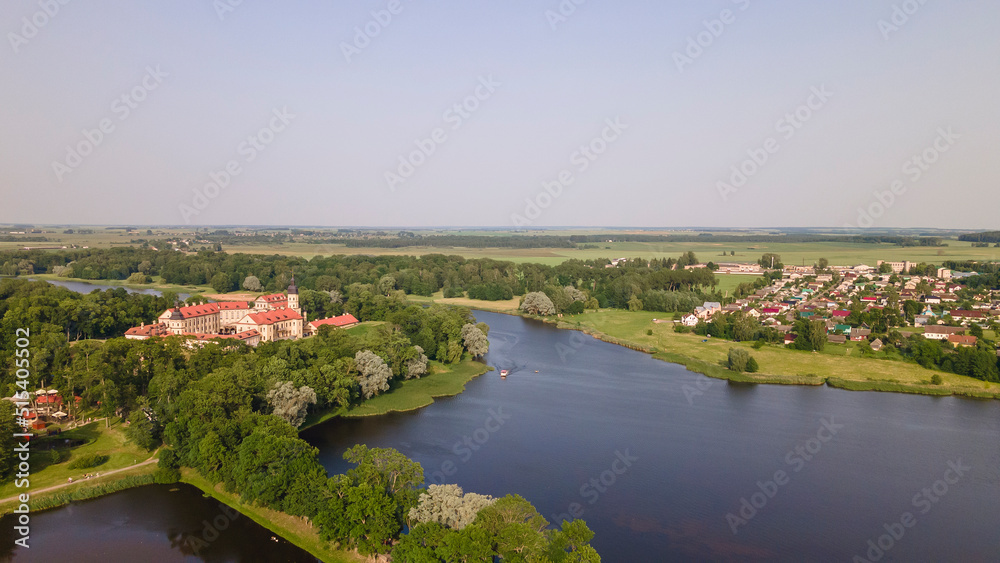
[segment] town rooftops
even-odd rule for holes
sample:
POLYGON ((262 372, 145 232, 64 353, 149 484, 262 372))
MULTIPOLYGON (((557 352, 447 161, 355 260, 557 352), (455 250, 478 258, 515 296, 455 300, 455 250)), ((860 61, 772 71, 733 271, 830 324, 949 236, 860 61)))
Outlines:
POLYGON ((953 327, 932 325, 926 327, 924 334, 950 335, 963 334, 966 330, 961 327, 953 327))
POLYGON ((977 336, 957 335, 952 334, 948 338, 948 342, 958 346, 975 346, 977 341, 977 336))

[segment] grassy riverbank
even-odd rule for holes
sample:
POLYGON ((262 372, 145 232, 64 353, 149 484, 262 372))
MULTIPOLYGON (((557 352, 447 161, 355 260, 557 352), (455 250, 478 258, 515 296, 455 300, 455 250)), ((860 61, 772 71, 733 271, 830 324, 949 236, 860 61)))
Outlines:
MULTIPOLYGON (((93 478, 83 481, 78 481, 73 485, 39 493, 32 492, 40 488, 33 485, 29 488, 16 490, 18 494, 27 492, 30 496, 29 505, 33 513, 65 505, 71 502, 91 499, 128 489, 153 483, 153 474, 156 470, 157 466, 153 463, 121 471, 114 474, 93 478)), ((10 513, 20 504, 18 500, 5 500, 0 503, 0 516, 10 513)))
POLYGON ((250 504, 243 503, 239 496, 225 491, 221 484, 214 485, 194 470, 185 468, 182 472, 181 482, 197 487, 209 496, 237 510, 257 523, 325 562, 340 563, 355 563, 372 561, 356 553, 335 549, 320 538, 317 528, 303 518, 289 515, 282 512, 250 504))
POLYGON ((605 310, 564 317, 560 319, 542 319, 563 328, 580 330, 604 340, 653 353, 655 358, 684 365, 690 370, 717 378, 743 382, 786 384, 828 385, 849 390, 867 390, 912 393, 931 395, 958 395, 985 398, 1000 398, 1000 384, 985 382, 968 377, 924 368, 914 363, 875 357, 861 357, 852 346, 828 345, 823 352, 809 352, 790 349, 780 345, 770 345, 755 351, 749 343, 740 343, 673 332, 673 322, 654 323, 652 319, 667 316, 662 313, 605 310), (758 374, 738 374, 723 367, 731 347, 744 348, 756 358, 760 366, 758 374), (931 377, 936 374, 942 378, 941 385, 931 385, 931 377))
MULTIPOLYGON (((30 447, 30 492, 66 483, 71 478, 78 482, 86 474, 105 473, 130 466, 148 459, 155 455, 126 440, 120 419, 115 419, 109 427, 105 427, 105 421, 96 421, 86 425, 66 431, 54 437, 45 439, 35 438, 30 447), (95 467, 75 469, 68 467, 72 462, 87 455, 107 456, 107 461, 95 467), (74 447, 64 446, 69 439, 69 444, 80 440, 84 444, 74 447), (40 449, 41 444, 53 444, 57 447, 51 449, 40 449)), ((26 490, 16 488, 13 480, 0 486, 0 500, 22 493, 26 490)))
POLYGON ((433 361, 429 362, 429 374, 419 379, 413 379, 401 382, 388 392, 351 407, 311 414, 300 429, 304 429, 338 416, 349 417, 373 416, 394 412, 402 412, 415 410, 432 404, 435 398, 459 395, 465 388, 466 383, 492 369, 488 366, 478 361, 467 359, 457 364, 449 366, 433 361))

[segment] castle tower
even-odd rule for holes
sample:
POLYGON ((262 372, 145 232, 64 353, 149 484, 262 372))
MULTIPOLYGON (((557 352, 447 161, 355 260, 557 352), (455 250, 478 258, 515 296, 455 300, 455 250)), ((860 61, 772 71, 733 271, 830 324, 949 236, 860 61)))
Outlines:
POLYGON ((299 312, 299 301, 298 290, 294 280, 294 276, 293 274, 291 283, 288 287, 287 292, 287 307, 298 312, 299 312))

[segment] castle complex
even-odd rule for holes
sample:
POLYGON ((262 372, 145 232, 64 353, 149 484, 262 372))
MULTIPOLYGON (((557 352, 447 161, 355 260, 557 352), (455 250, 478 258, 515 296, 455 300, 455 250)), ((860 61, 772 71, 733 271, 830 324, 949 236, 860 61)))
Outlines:
POLYGON ((241 340, 254 347, 260 342, 303 338, 305 314, 300 308, 298 291, 293 279, 286 292, 264 295, 251 302, 216 302, 172 308, 162 313, 158 318, 159 323, 131 328, 126 333, 126 338, 143 340, 153 336, 186 335, 195 337, 200 340, 219 338, 241 340))

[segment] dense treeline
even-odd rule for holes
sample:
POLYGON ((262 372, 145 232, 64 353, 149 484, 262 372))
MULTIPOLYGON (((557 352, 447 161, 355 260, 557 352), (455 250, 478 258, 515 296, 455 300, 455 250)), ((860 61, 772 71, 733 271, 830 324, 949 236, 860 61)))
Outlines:
POLYGON ((940 246, 943 241, 942 237, 934 236, 865 235, 782 234, 778 235, 747 235, 703 233, 696 235, 651 235, 629 234, 575 235, 568 237, 571 242, 579 244, 586 243, 600 243, 610 241, 618 242, 695 243, 699 242, 740 244, 745 243, 818 243, 823 242, 840 243, 891 244, 902 246, 940 246))
POLYGON ((986 232, 974 233, 960 235, 958 238, 961 241, 971 242, 1000 243, 1000 231, 990 231, 986 232))
POLYGON ((334 238, 311 241, 320 244, 332 243, 337 244, 343 244, 351 248, 396 248, 421 246, 434 247, 495 248, 572 248, 576 245, 567 237, 550 235, 500 236, 452 235, 415 235, 417 236, 382 238, 334 238))
MULTIPOLYGON (((16 391, 12 386, 16 329, 27 329, 31 336, 31 389, 50 385, 63 387, 68 400, 74 393, 82 395, 88 406, 100 401, 107 412, 130 411, 137 407, 139 398, 146 395, 148 381, 136 380, 132 371, 142 354, 143 342, 119 338, 129 327, 151 322, 175 301, 168 291, 164 297, 128 293, 123 289, 97 291, 84 295, 45 282, 5 279, 0 281, 0 364, 6 368, 2 382, 7 396, 16 391), (103 346, 98 343, 91 338, 110 338, 103 346)), ((392 377, 407 377, 413 361, 432 359, 445 363, 458 362, 466 351, 462 327, 473 322, 471 312, 462 308, 434 306, 429 308, 408 304, 397 291, 388 296, 375 292, 368 286, 358 285, 345 306, 361 320, 387 321, 387 325, 369 332, 366 339, 343 340, 347 336, 341 331, 317 340, 352 357, 362 349, 373 351, 383 359, 392 370, 392 377)), ((256 348, 256 356, 265 357, 272 354, 319 357, 311 348, 317 346, 312 338, 297 342, 267 343, 256 348), (279 352, 286 348, 296 352, 279 352)), ((350 364, 326 358, 328 366, 337 365, 340 372, 323 371, 323 381, 330 383, 335 375, 353 374, 350 364)), ((320 372, 296 377, 296 385, 311 385, 320 372)), ((192 355, 194 364, 203 363, 199 352, 192 355)), ((176 339, 170 339, 170 345, 179 349, 176 339)), ((340 400, 334 407, 349 404, 340 400)))
MULTIPOLYGON (((343 475, 329 476, 317 459, 318 450, 298 437, 296 427, 310 408, 337 408, 390 390, 402 380, 427 372, 425 347, 452 362, 484 353, 486 325, 476 325, 468 309, 433 306, 425 308, 361 290, 354 297, 357 306, 388 322, 359 335, 325 326, 315 338, 267 343, 251 349, 241 343, 225 342, 188 349, 177 336, 140 341, 117 338, 66 343, 67 317, 57 317, 61 301, 73 301, 66 291, 42 282, 2 280, 4 394, 42 387, 57 387, 66 404, 73 404, 74 395, 82 396, 81 409, 129 418, 128 437, 145 449, 161 448, 157 481, 177 480, 180 467, 190 467, 249 502, 309 519, 325 541, 366 554, 390 552, 405 528, 424 522, 410 517, 431 499, 422 494, 423 468, 394 450, 355 446, 344 455, 356 467, 343 475), (30 335, 30 378, 25 386, 16 384, 12 336, 15 328, 25 328, 30 335)), ((600 561, 595 551, 587 545, 593 534, 582 522, 567 523, 555 531, 526 500, 513 496, 482 503, 463 530, 445 525, 435 527, 435 543, 422 536, 401 542, 397 561, 511 560, 600 561)), ((80 302, 91 303, 97 319, 114 315, 134 297, 111 290, 78 297, 80 302)), ((0 458, 0 470, 11 471, 8 450, 0 458)), ((10 403, 5 403, 3 429, 10 430, 10 403)))
MULTIPOLYGON (((440 290, 453 297, 467 292, 485 299, 505 299, 536 291, 552 292, 568 287, 583 291, 601 307, 629 308, 629 300, 646 296, 654 310, 690 310, 687 297, 682 304, 666 304, 671 298, 660 292, 709 290, 717 283, 713 272, 706 268, 683 269, 698 262, 692 253, 683 254, 679 259, 627 260, 610 269, 607 260, 569 260, 556 266, 458 257, 436 254, 421 256, 346 256, 316 257, 311 260, 296 257, 232 254, 207 250, 192 254, 136 248, 39 253, 0 253, 0 260, 16 264, 20 274, 49 272, 84 279, 125 279, 137 272, 152 276, 160 275, 165 283, 182 285, 209 284, 221 292, 246 288, 247 278, 253 276, 263 291, 282 291, 289 285, 293 274, 299 287, 322 292, 332 292, 347 298, 359 289, 356 284, 369 285, 384 296, 395 290, 426 296, 440 290)), ((311 304, 305 304, 308 311, 317 311, 311 304)))

